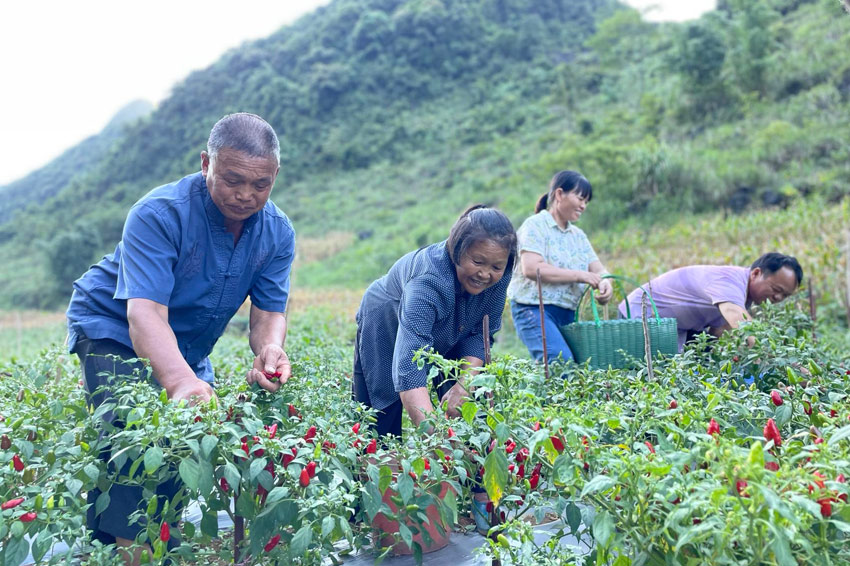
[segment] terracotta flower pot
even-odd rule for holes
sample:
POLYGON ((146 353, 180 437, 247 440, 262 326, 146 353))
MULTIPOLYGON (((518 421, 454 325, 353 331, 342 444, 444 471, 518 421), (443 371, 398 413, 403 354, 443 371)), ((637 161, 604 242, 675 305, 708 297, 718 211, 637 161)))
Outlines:
MULTIPOLYGON (((426 544, 421 533, 415 534, 413 540, 421 545, 423 553, 429 553, 440 549, 448 545, 452 527, 442 521, 437 504, 432 504, 425 511, 429 522, 418 526, 414 521, 407 519, 407 527, 423 529, 428 532, 432 543, 426 544), (441 533, 437 526, 438 524, 442 526, 443 532, 441 533)), ((399 526, 398 522, 389 518, 383 513, 378 513, 375 517, 373 523, 375 529, 373 541, 383 547, 393 545, 393 554, 406 555, 412 554, 412 549, 403 541, 395 542, 394 534, 399 533, 399 526)), ((398 494, 393 489, 387 489, 383 495, 383 502, 387 504, 394 513, 398 513, 398 508, 390 497, 398 494)), ((439 496, 440 500, 444 499, 449 490, 455 491, 448 482, 442 482, 439 496)))

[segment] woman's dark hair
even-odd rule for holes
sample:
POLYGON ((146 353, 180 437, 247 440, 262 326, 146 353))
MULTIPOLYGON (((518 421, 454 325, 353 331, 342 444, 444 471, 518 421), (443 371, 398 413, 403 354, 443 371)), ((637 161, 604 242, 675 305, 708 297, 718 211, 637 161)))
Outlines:
POLYGON ((797 259, 794 257, 775 252, 770 252, 762 255, 751 265, 751 269, 760 268, 764 275, 768 276, 773 274, 784 267, 791 269, 795 274, 798 286, 802 283, 803 277, 803 271, 797 259))
POLYGON ((509 219, 500 211, 482 204, 478 204, 470 207, 460 216, 451 229, 446 245, 450 258, 455 265, 459 264, 460 260, 469 248, 480 241, 492 241, 509 252, 509 259, 504 272, 510 273, 513 267, 517 253, 517 238, 516 233, 509 219))
POLYGON ((581 197, 590 202, 592 198, 592 186, 588 180, 578 172, 569 170, 564 170, 557 173, 551 180, 549 186, 549 191, 540 197, 535 207, 535 214, 548 208, 550 202, 554 202, 554 194, 557 189, 561 189, 565 192, 575 191, 581 197))

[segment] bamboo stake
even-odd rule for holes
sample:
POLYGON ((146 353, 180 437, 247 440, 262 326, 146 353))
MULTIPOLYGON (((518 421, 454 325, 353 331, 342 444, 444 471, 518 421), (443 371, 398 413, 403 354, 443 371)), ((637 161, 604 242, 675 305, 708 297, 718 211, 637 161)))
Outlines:
POLYGON ((647 367, 647 378, 650 382, 654 381, 654 372, 652 362, 652 355, 651 342, 647 319, 647 314, 646 310, 648 305, 647 296, 644 292, 641 299, 642 323, 644 337, 645 355, 647 367))
POLYGON ((808 293, 809 311, 813 326, 812 327, 812 337, 813 343, 817 343, 816 325, 817 319, 814 285, 811 279, 808 288, 808 293))
POLYGON ((545 325, 545 314, 542 293, 542 284, 539 266, 536 271, 536 277, 539 301, 540 322, 542 339, 544 368, 544 374, 547 381, 549 380, 549 371, 545 325))

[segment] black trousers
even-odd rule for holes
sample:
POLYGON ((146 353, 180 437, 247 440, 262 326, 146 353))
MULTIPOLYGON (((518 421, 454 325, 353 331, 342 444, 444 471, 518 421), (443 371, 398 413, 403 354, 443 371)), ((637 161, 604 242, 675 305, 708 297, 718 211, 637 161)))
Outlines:
MULTIPOLYGON (((80 335, 72 352, 79 357, 88 401, 96 407, 111 399, 111 394, 105 388, 113 378, 119 380, 124 376, 131 376, 145 369, 140 362, 128 363, 124 360, 137 358, 136 352, 118 342, 107 339, 92 340, 80 335)), ((133 540, 147 527, 143 520, 130 525, 129 516, 137 510, 145 510, 147 506, 141 486, 113 483, 108 490, 109 504, 99 515, 95 511, 95 503, 103 492, 97 488, 87 493, 87 501, 91 504, 87 512, 87 526, 92 532, 92 538, 106 544, 114 543, 117 537, 133 540)), ((162 509, 166 497, 170 501, 180 490, 180 482, 175 478, 157 486, 158 509, 162 509)), ((110 475, 128 475, 131 462, 127 461, 121 470, 115 469, 114 464, 109 464, 110 475)), ((119 428, 123 425, 110 410, 103 415, 103 420, 119 428)), ((101 460, 108 463, 112 449, 107 445, 99 455, 101 460)), ((168 543, 170 548, 180 544, 175 535, 168 543)), ((178 531, 175 527, 171 532, 178 536, 178 531)))

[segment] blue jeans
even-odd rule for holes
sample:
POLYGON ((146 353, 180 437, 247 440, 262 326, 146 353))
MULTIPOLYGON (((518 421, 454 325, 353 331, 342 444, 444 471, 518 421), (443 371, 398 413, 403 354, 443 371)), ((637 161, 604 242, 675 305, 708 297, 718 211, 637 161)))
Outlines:
MULTIPOLYGON (((573 360, 573 355, 561 333, 559 327, 573 322, 575 318, 575 311, 553 305, 544 304, 544 324, 546 336, 546 349, 549 362, 556 361, 559 357, 564 361, 573 360)), ((522 304, 511 301, 511 313, 518 336, 528 349, 534 360, 543 361, 543 344, 540 320, 539 306, 522 304)))

